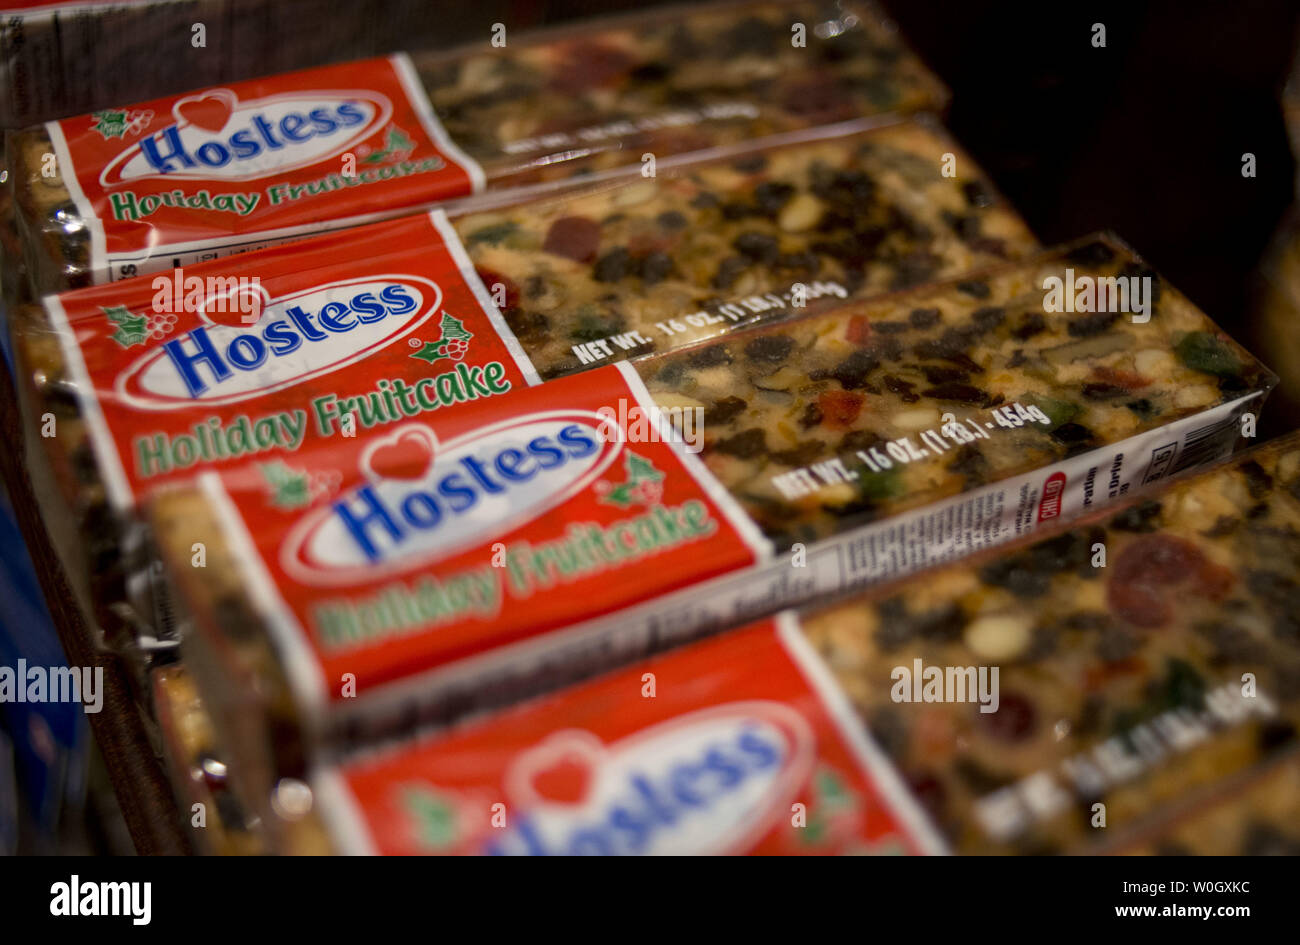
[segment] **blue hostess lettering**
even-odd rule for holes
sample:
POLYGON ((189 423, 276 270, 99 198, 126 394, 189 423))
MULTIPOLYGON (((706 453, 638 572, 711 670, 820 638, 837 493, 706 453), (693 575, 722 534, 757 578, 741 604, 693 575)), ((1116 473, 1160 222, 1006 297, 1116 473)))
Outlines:
POLYGON ((484 852, 495 855, 614 855, 659 852, 715 852, 738 832, 768 828, 761 815, 772 810, 773 797, 781 788, 780 776, 792 766, 795 747, 786 731, 766 720, 737 713, 733 718, 682 726, 637 748, 617 753, 598 763, 586 798, 576 805, 536 799, 517 814, 512 828, 485 841, 484 852))
MULTIPOLYGON (((498 437, 478 450, 461 450, 450 462, 436 464, 431 472, 408 486, 391 479, 369 483, 333 503, 332 512, 345 534, 368 562, 379 561, 412 538, 428 536, 451 520, 469 514, 487 497, 506 496, 513 489, 531 482, 544 473, 557 471, 571 463, 595 456, 601 448, 594 431, 577 423, 568 423, 551 432, 539 433, 537 426, 519 428, 516 436, 498 437)), ((572 477, 563 477, 566 486, 572 477)))
POLYGON ((255 159, 269 151, 279 151, 290 145, 302 144, 314 138, 325 137, 366 124, 370 116, 365 108, 357 101, 344 101, 332 107, 317 107, 305 112, 293 111, 271 116, 261 112, 246 117, 246 124, 231 134, 210 138, 199 143, 184 141, 179 125, 171 125, 162 131, 140 141, 139 147, 146 161, 157 174, 168 174, 181 169, 222 168, 234 162, 255 159))
POLYGON ((391 317, 407 316, 419 309, 422 299, 414 288, 401 284, 390 284, 357 293, 346 299, 332 298, 312 310, 305 302, 276 309, 285 317, 266 319, 254 330, 233 333, 231 328, 196 327, 160 347, 191 398, 198 398, 235 376, 235 371, 250 372, 259 369, 271 358, 282 358, 296 352, 306 344, 326 342, 333 336, 345 335, 362 326, 372 325, 391 317), (212 336, 217 332, 222 333, 219 344, 212 336))
MULTIPOLYGON (((158 129, 121 151, 100 173, 101 186, 112 188, 138 180, 255 180, 317 165, 347 151, 381 130, 393 118, 393 100, 376 90, 355 88, 347 90, 298 91, 241 102, 230 89, 213 89, 181 99, 173 105, 174 122, 158 129)), ((139 198, 144 201, 162 197, 152 194, 139 198)))

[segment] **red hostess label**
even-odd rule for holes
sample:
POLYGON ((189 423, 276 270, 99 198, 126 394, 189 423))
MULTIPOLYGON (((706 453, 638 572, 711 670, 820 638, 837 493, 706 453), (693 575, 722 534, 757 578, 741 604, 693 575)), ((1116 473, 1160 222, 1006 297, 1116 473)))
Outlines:
POLYGON ((755 562, 762 541, 751 538, 753 527, 684 445, 653 432, 644 419, 653 407, 634 372, 611 366, 365 434, 354 441, 328 443, 281 462, 248 464, 202 480, 213 501, 234 504, 219 516, 229 529, 255 600, 277 602, 263 613, 289 655, 301 702, 316 708, 343 698, 345 674, 362 698, 378 687, 587 620, 755 562))
POLYGON ((345 851, 390 854, 837 854, 929 852, 932 833, 838 694, 828 690, 796 630, 767 621, 687 648, 480 723, 464 731, 345 766, 318 779, 323 813, 345 851))
POLYGON ((127 507, 143 489, 211 465, 283 458, 319 439, 346 440, 448 407, 491 398, 538 379, 457 244, 443 240, 447 218, 435 212, 327 235, 308 242, 64 294, 45 301, 83 400, 84 412, 113 502, 127 507))
POLYGON ((310 232, 412 207, 473 192, 482 186, 482 171, 447 138, 432 111, 407 57, 399 55, 256 79, 47 124, 66 183, 90 229, 93 274, 97 283, 216 257, 253 241, 310 232))

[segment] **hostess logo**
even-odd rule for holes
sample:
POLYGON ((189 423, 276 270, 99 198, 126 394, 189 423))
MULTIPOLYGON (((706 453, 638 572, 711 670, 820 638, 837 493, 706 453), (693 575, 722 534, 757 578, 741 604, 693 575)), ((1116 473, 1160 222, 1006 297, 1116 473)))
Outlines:
POLYGON ((734 703, 691 713, 607 745, 589 731, 560 731, 516 759, 506 773, 505 788, 513 803, 512 824, 499 836, 491 829, 483 839, 484 852, 502 855, 728 854, 742 852, 790 813, 790 806, 811 775, 815 753, 814 736, 802 716, 779 702, 756 701, 734 703))
POLYGON ((214 89, 178 100, 173 107, 174 123, 141 139, 107 165, 99 178, 103 186, 110 187, 152 177, 173 180, 250 180, 309 166, 346 152, 385 126, 394 110, 388 97, 373 91, 306 91, 283 94, 242 102, 231 89, 214 89))
POLYGON ((199 403, 216 405, 232 403, 288 387, 353 363, 394 342, 427 320, 442 304, 442 290, 431 280, 411 275, 379 275, 331 283, 262 303, 260 315, 251 326, 239 312, 247 306, 217 304, 225 300, 208 297, 197 314, 204 323, 148 351, 129 366, 116 380, 116 394, 127 404, 145 410, 181 409, 199 403))
POLYGON ((586 488, 605 471, 623 449, 622 432, 610 429, 596 412, 576 410, 533 413, 482 428, 441 444, 430 428, 410 423, 369 444, 358 459, 365 481, 303 519, 287 536, 281 559, 286 571, 304 583, 333 584, 342 581, 364 581, 432 562, 483 543, 486 537, 504 534, 559 505, 586 488))

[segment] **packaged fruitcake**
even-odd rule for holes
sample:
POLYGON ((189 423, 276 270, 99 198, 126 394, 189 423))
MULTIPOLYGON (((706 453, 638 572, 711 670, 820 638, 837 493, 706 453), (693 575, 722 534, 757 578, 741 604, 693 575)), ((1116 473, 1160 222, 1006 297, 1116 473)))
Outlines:
POLYGON ((136 642, 141 621, 156 634, 167 624, 165 592, 148 568, 148 545, 131 515, 138 497, 161 482, 191 476, 202 466, 286 458, 316 438, 344 438, 380 421, 378 414, 408 395, 421 411, 443 409, 537 382, 535 375, 458 248, 430 238, 446 220, 417 216, 323 236, 302 253, 280 249, 230 262, 67 293, 18 312, 15 338, 30 443, 57 488, 51 518, 71 520, 60 531, 70 572, 89 575, 99 623, 109 637, 136 642), (125 615, 121 603, 136 598, 125 615))
POLYGON ((686 648, 465 727, 454 734, 386 747, 316 772, 311 781, 314 816, 325 826, 331 848, 338 853, 537 855, 859 855, 940 852, 944 844, 866 733, 802 636, 769 622, 686 648))
POLYGON ((867 295, 1025 255, 1034 240, 969 161, 932 122, 911 122, 679 166, 652 180, 617 183, 492 214, 411 216, 147 277, 75 291, 19 311, 14 334, 36 442, 49 454, 66 502, 86 524, 95 570, 109 569, 123 545, 109 520, 124 517, 142 490, 207 465, 294 453, 305 441, 403 420, 408 414, 372 383, 354 385, 351 376, 380 368, 396 399, 410 386, 426 411, 501 392, 509 387, 824 307, 850 296, 867 295), (735 245, 752 253, 732 274, 730 303, 719 293, 718 274, 737 261, 735 245), (326 386, 338 396, 334 415, 305 421, 326 386), (640 254, 615 282, 610 262, 632 246, 640 254), (942 175, 943 154, 955 154, 956 177, 942 175))
POLYGON ((976 166, 936 122, 923 116, 863 132, 842 134, 661 169, 654 179, 633 177, 546 200, 452 217, 454 230, 542 379, 548 379, 621 359, 666 351, 755 323, 771 321, 847 299, 901 289, 1023 256, 1039 248, 1025 225, 992 188, 976 166))
MULTIPOLYGON (((1165 476, 1224 457, 1243 439, 1273 378, 1120 243, 1100 236, 1028 261, 733 334, 675 352, 611 366, 310 445, 291 455, 213 468, 190 485, 154 493, 152 531, 195 626, 184 646, 216 722, 242 733, 223 742, 252 749, 258 770, 300 776, 306 745, 345 742, 515 699, 673 640, 935 564, 1030 533, 1045 523, 1103 506, 1165 476)), ((337 402, 327 395, 314 415, 330 415, 337 402)))
POLYGON ((227 84, 57 121, 10 135, 9 150, 33 277, 42 293, 164 270, 489 190, 495 192, 649 163, 662 158, 867 117, 943 106, 947 94, 871 8, 814 1, 688 7, 540 35, 501 35, 451 54, 401 54, 227 84))
MULTIPOLYGON (((1159 835, 1215 797, 1239 791, 1252 768, 1295 751, 1300 707, 1300 436, 1292 434, 1215 468, 1137 498, 1109 517, 1091 516, 1038 542, 970 559, 844 604, 800 615, 796 620, 875 738, 956 853, 1112 852, 1159 835)), ((1294 820, 1277 793, 1261 786, 1262 797, 1225 816, 1233 831, 1176 831, 1168 843, 1184 843, 1195 832, 1203 852, 1238 853, 1294 842, 1294 820)), ((1266 782, 1295 783, 1294 763, 1266 782)))

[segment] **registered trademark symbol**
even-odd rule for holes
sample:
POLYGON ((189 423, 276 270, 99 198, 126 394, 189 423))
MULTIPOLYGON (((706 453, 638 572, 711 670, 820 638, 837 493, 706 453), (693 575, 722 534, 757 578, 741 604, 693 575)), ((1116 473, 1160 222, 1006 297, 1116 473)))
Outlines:
POLYGON ((408 341, 408 345, 413 348, 417 348, 422 346, 422 343, 419 339, 413 338, 408 341))

